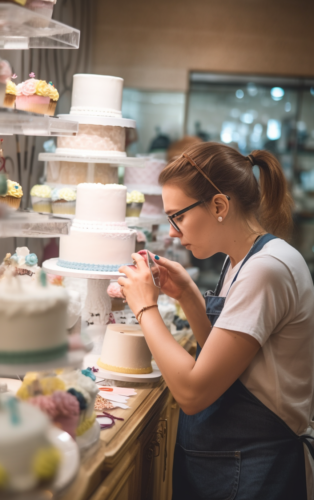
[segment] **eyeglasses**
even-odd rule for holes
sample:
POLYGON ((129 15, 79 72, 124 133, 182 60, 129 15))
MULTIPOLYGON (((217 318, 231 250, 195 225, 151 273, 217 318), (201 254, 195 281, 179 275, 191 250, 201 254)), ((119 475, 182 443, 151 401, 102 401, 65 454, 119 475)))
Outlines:
MULTIPOLYGON (((203 201, 199 201, 183 209, 172 215, 167 217, 169 222, 176 230, 176 231, 181 232, 181 231, 174 221, 173 219, 183 214, 197 206, 205 202, 205 201, 201 200, 203 201)), ((228 200, 230 201, 230 197, 227 195, 225 195, 228 200)))
POLYGON ((179 228, 176 224, 173 219, 183 214, 197 206, 205 202, 203 201, 199 201, 191 205, 184 209, 183 209, 172 215, 167 217, 169 222, 176 230, 176 231, 181 232, 179 228))

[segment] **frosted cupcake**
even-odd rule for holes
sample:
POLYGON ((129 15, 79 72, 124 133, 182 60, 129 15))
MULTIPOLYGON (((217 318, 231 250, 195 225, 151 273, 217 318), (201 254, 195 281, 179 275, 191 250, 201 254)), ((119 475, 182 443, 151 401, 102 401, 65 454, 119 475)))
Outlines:
POLYGON ((51 197, 52 191, 50 187, 46 185, 34 185, 30 192, 33 210, 37 212, 42 212, 51 213, 51 197))
POLYGON ((16 84, 10 80, 8 80, 6 86, 5 97, 4 102, 4 106, 10 108, 14 108, 14 106, 16 98, 17 91, 16 88, 16 84))
POLYGON ((4 196, 0 196, 0 202, 4 203, 11 207, 12 209, 16 210, 19 208, 23 194, 22 187, 16 182, 9 180, 7 180, 7 192, 4 196))
POLYGON ((127 193, 127 201, 126 216, 129 217, 139 217, 143 204, 145 200, 144 194, 138 191, 132 191, 131 193, 127 193))
POLYGON ((125 305, 124 301, 125 299, 121 291, 121 286, 116 282, 111 282, 109 286, 108 287, 107 292, 109 296, 111 299, 111 310, 114 311, 119 311, 124 310, 125 305))
POLYGON ((47 83, 46 81, 35 79, 35 73, 29 73, 31 78, 21 83, 16 86, 16 109, 53 116, 59 96, 58 92, 52 84, 52 82, 47 83))
POLYGON ((66 214, 73 215, 75 214, 76 200, 76 190, 68 188, 55 188, 52 192, 51 196, 52 202, 52 212, 55 214, 66 214))

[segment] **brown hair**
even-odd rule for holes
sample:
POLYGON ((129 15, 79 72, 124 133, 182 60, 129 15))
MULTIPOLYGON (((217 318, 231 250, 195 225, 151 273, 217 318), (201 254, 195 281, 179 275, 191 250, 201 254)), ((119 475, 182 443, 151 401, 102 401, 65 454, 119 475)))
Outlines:
MULTIPOLYGON (((290 236, 292 225, 292 211, 293 201, 288 189, 287 182, 280 164, 272 153, 262 150, 254 150, 247 158, 233 148, 219 143, 208 142, 191 146, 185 152, 197 165, 222 193, 230 196, 231 200, 235 200, 242 214, 254 214, 265 230, 279 237, 286 239, 290 236), (259 182, 253 173, 253 166, 251 161, 260 168, 259 182)), ((159 184, 175 183, 183 187, 185 193, 197 200, 210 201, 218 192, 190 162, 186 157, 180 156, 164 168, 159 177, 159 184)))
POLYGON ((203 142, 199 137, 195 136, 184 136, 183 138, 179 140, 172 143, 167 150, 167 161, 169 162, 174 160, 175 159, 189 148, 196 145, 197 144, 202 144, 203 142))

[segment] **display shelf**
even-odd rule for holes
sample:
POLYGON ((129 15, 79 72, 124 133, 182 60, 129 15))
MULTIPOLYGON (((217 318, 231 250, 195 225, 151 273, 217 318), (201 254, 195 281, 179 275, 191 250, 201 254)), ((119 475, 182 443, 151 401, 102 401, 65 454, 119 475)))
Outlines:
POLYGON ((72 221, 68 219, 58 219, 48 214, 41 214, 36 212, 18 211, 9 214, 8 218, 0 220, 0 237, 21 237, 44 238, 50 238, 57 237, 68 234, 72 221))
POLYGON ((125 183, 126 186, 129 192, 134 190, 139 191, 145 195, 162 195, 162 187, 157 185, 155 185, 135 184, 125 183))
POLYGON ((0 3, 0 49, 5 49, 20 50, 34 48, 79 49, 80 31, 74 28, 68 26, 30 10, 11 3, 0 3))
POLYGON ((79 124, 73 121, 72 122, 63 120, 59 118, 52 117, 45 115, 41 115, 8 108, 0 108, 0 135, 18 135, 51 136, 77 136, 79 124))
POLYGON ((75 149, 73 149, 73 154, 67 155, 63 154, 51 153, 40 153, 38 159, 39 161, 54 162, 69 162, 94 164, 107 164, 114 167, 120 166, 127 167, 135 167, 140 168, 145 167, 145 162, 142 158, 126 157, 118 157, 101 155, 99 156, 88 156, 90 155, 82 156, 75 156, 75 149))
POLYGON ((75 121, 81 124, 94 125, 111 126, 115 126, 127 128, 136 128, 136 121, 132 119, 124 118, 119 118, 107 116, 97 115, 86 115, 64 114, 57 115, 64 120, 69 121, 75 121))
POLYGON ((126 222, 129 227, 137 227, 148 228, 154 225, 168 224, 168 220, 166 215, 159 215, 161 216, 149 217, 126 217, 126 222))

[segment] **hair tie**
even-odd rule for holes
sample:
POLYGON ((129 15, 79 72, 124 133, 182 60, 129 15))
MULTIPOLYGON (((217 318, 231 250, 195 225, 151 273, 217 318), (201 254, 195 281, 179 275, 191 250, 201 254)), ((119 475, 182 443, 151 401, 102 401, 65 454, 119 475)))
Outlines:
POLYGON ((256 161, 253 155, 249 155, 245 158, 249 160, 252 166, 256 165, 256 161))

